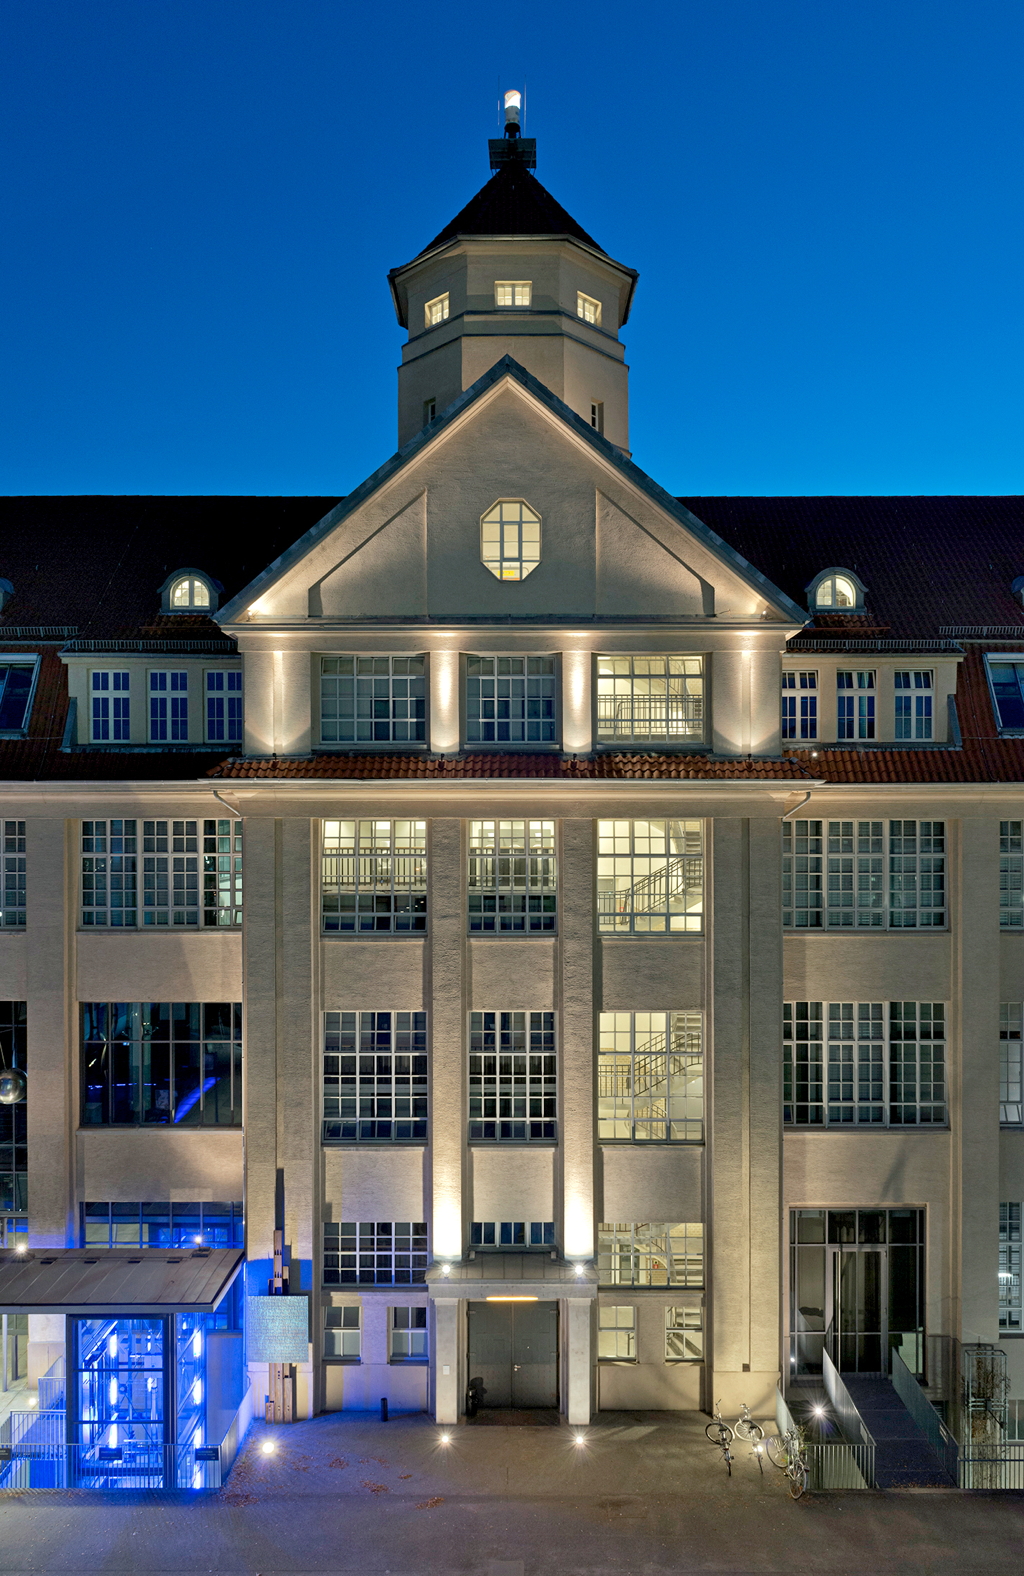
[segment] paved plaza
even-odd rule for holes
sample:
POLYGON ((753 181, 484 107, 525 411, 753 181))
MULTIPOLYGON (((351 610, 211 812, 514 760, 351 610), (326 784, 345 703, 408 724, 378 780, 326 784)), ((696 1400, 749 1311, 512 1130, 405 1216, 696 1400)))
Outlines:
POLYGON ((1024 1554, 1024 1496, 947 1493, 849 1493, 789 1498, 783 1475, 766 1463, 762 1477, 748 1447, 737 1445, 733 1477, 728 1479, 717 1451, 705 1441, 698 1414, 616 1414, 586 1429, 583 1446, 566 1427, 462 1426, 441 1444, 441 1430, 422 1415, 391 1420, 336 1414, 284 1428, 255 1426, 224 1490, 206 1495, 140 1493, 114 1497, 51 1491, 0 1494, 0 1572, 7 1576, 47 1573, 141 1572, 171 1576, 207 1572, 267 1576, 357 1572, 372 1576, 652 1576, 661 1572, 775 1573, 838 1572, 990 1576, 1020 1570, 1024 1554), (260 1448, 269 1437, 276 1443, 270 1456, 260 1448))

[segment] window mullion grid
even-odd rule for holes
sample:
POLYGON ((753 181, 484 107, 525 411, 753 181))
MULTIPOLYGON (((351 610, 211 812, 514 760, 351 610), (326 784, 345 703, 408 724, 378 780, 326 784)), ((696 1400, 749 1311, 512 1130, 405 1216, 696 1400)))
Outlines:
POLYGON ((5 928, 23 928, 26 921, 26 823, 22 820, 6 819, 2 824, 3 846, 3 890, 0 896, 0 924, 5 928))
POLYGON ((328 1286, 363 1285, 401 1285, 424 1284, 428 1263, 427 1227, 424 1222, 325 1222, 323 1226, 323 1285, 328 1286))
POLYGON ((788 1125, 864 1126, 941 1126, 947 1123, 945 1059, 945 1009, 943 1003, 915 1002, 866 1003, 838 1002, 823 1004, 828 1031, 825 1112, 814 1103, 816 1049, 822 1003, 798 1002, 784 1006, 784 1122, 788 1125))
POLYGON ((322 876, 322 924, 326 933, 421 933, 426 930, 427 886, 426 821, 340 821, 328 820, 323 825, 322 876))
POLYGON ((555 1040, 555 1015, 551 1012, 483 1012, 470 1013, 469 1093, 469 1141, 474 1142, 504 1142, 551 1141, 557 1137, 557 1064, 555 1040))
POLYGON ((143 825, 143 925, 198 926, 200 905, 197 821, 147 821, 143 825))
POLYGON ((557 881, 554 821, 471 821, 468 878, 468 925, 471 933, 515 934, 553 932, 556 924, 556 887, 557 881))
POLYGON ((82 1003, 82 1125, 205 1126, 241 1126, 242 1116, 241 1008, 238 1003, 102 1003, 82 1003))
POLYGON ((1024 1321, 1024 1301, 1022 1297, 1021 1226, 1021 1204, 1017 1202, 1000 1202, 999 1210, 999 1328, 1008 1332, 1020 1332, 1024 1321))
POLYGON ((1002 1003, 1000 1009, 1000 1124, 1018 1126, 1024 1124, 1024 1042, 1022 1038, 1022 1019, 1024 1008, 1021 1003, 1002 1003))
POLYGON ((824 915, 822 822, 807 820, 783 823, 783 923, 786 928, 822 928, 824 915))
POLYGON ((325 1015, 323 1071, 323 1141, 425 1141, 427 1134, 427 1057, 426 1014, 422 1012, 329 1012, 325 1015))
POLYGON ((112 819, 82 822, 82 927, 106 926, 120 928, 131 928, 137 926, 137 824, 135 820, 112 819))
POLYGON ((635 1142, 703 1142, 703 1076, 702 1019, 699 1013, 673 1012, 669 1013, 602 1013, 600 1020, 600 1046, 598 1062, 598 1137, 607 1140, 626 1139, 635 1142))
POLYGON ((1024 822, 1018 820, 1000 822, 1000 928, 1024 928, 1024 839, 1022 833, 1024 822))

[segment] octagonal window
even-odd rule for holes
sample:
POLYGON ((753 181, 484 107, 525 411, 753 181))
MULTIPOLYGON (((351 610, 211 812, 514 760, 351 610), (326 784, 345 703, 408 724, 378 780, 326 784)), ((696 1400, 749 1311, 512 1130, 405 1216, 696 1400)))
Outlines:
POLYGON ((499 580, 523 580, 540 563, 541 517, 522 499, 506 499, 497 501, 481 519, 481 556, 484 566, 499 580))

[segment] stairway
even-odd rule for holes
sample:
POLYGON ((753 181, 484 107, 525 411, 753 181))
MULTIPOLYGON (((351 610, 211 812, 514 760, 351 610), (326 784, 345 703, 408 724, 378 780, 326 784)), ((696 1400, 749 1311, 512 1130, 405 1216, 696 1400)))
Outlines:
POLYGON ((957 1486, 888 1379, 866 1377, 844 1372, 842 1377, 849 1394, 876 1442, 875 1473, 877 1487, 881 1489, 918 1487, 923 1488, 949 1488, 957 1486))

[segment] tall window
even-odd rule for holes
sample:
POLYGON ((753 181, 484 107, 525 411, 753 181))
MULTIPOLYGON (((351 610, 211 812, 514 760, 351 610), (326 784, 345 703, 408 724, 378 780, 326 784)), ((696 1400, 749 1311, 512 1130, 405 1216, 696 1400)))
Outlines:
POLYGON ((326 820, 323 824, 322 879, 322 918, 324 931, 365 934, 425 932, 427 921, 427 856, 425 820, 326 820))
POLYGON ((468 743, 550 743, 556 740, 556 665, 554 657, 485 657, 470 655, 467 659, 467 703, 466 736, 468 743))
POLYGON ((1017 1202, 999 1204, 999 1329, 1009 1332, 1020 1332, 1024 1326, 1024 1300, 1022 1296, 1021 1255, 1021 1204, 1017 1202))
POLYGON ((2 890, 0 896, 0 924, 3 928, 24 927, 26 920, 26 824, 24 820, 4 820, 0 826, 2 838, 2 890))
POLYGON ((149 675, 150 740, 154 742, 175 741, 187 741, 189 736, 188 717, 188 671, 151 671, 149 675))
POLYGON ((556 879, 555 822, 547 820, 475 821, 470 821, 469 872, 469 931, 474 933, 515 934, 553 932, 556 924, 556 879))
POLYGON ((994 708, 999 729, 1013 733, 1024 730, 1024 658, 985 656, 994 708))
POLYGON ((598 1064, 598 1138, 641 1142, 704 1141, 702 1019, 700 1012, 622 1013, 600 1013, 598 1064))
POLYGON ((206 729, 208 742, 239 742, 243 736, 242 672, 237 670, 207 670, 206 675, 206 729))
POLYGON ((704 1240, 703 1223, 604 1223, 598 1225, 598 1274, 601 1285, 666 1286, 702 1287, 704 1278, 704 1240))
POLYGON ((557 1072, 554 1012, 486 1012, 471 1013, 469 1069, 469 1141, 499 1141, 554 1140, 557 1135, 557 1072))
POLYGON ((800 820, 783 823, 783 923, 791 928, 943 928, 946 923, 945 863, 945 827, 943 822, 909 821, 837 821, 800 820))
POLYGON ((130 740, 130 674, 126 671, 93 671, 91 675, 92 717, 92 742, 125 741, 130 740))
POLYGON ((0 735, 23 733, 28 725, 35 680, 39 664, 38 658, 18 662, 4 655, 0 660, 0 735))
POLYGON ((703 870, 702 823, 696 820, 618 821, 597 821, 598 850, 597 867, 598 926, 601 932, 616 934, 699 933, 703 927, 703 870))
POLYGON ((323 1229, 323 1284, 327 1286, 356 1284, 379 1285, 424 1283, 428 1264, 426 1223, 422 1222, 325 1222, 323 1229))
POLYGON ((422 743, 425 739, 426 658, 421 655, 407 656, 352 656, 324 657, 321 661, 321 738, 324 743, 422 743))
POLYGON ((324 1106, 322 1136, 324 1142, 344 1140, 425 1140, 427 1135, 427 1029, 425 1012, 326 1012, 323 1072, 324 1106))
POLYGON ((1000 822, 1000 928, 1022 928, 1024 924, 1024 832, 1024 822, 1018 820, 1000 822))
MULTIPOLYGON (((27 1098, 12 1105, 0 1104, 0 1239, 10 1245, 9 1233, 24 1228, 28 1205, 27 1186, 27 1098)), ((0 1065, 25 1073, 27 1066, 27 1004, 23 1001, 0 1001, 0 1065)))
POLYGON ((495 283, 495 304, 499 307, 529 307, 531 303, 532 286, 530 281, 504 281, 495 283))
POLYGON ((817 738, 817 671, 784 671, 782 675, 782 739, 787 740, 813 740, 817 738))
POLYGON ((447 292, 425 303, 425 328, 436 326, 449 318, 449 296, 447 292))
POLYGON ((428 1358, 427 1308, 423 1306, 395 1306, 391 1309, 390 1354, 391 1362, 426 1362, 428 1358))
POLYGON ((82 1008, 82 1125, 113 1125, 241 1126, 242 1119, 242 1052, 241 1005, 237 1003, 144 1003, 83 1003, 82 1008))
POLYGON ((504 581, 522 581, 539 565, 541 554, 541 518, 523 499, 499 500, 481 519, 481 559, 485 567, 497 578, 504 581))
POLYGON ((244 1246, 243 1202, 176 1202, 87 1202, 81 1206, 81 1246, 163 1248, 192 1248, 198 1244, 215 1248, 244 1246))
POLYGON ((599 327, 602 319, 602 307, 601 302, 588 296, 581 292, 577 292, 577 317, 585 322, 599 327))
POLYGON ((611 1305, 598 1304, 598 1359, 604 1361, 635 1361, 637 1356, 636 1341, 636 1310, 634 1306, 611 1305))
POLYGON ((221 927, 241 924, 242 842, 241 820, 204 819, 200 835, 198 820, 146 820, 143 825, 142 890, 142 921, 144 926, 197 927, 221 927))
POLYGON ((203 922, 206 927, 239 926, 242 920, 242 879, 243 821, 238 818, 204 819, 203 826, 203 922))
POLYGON ((597 656, 597 734, 599 743, 672 744, 699 743, 704 742, 704 692, 703 661, 701 657, 663 655, 597 656))
POLYGON ((135 820, 110 819, 82 822, 82 926, 134 927, 137 923, 137 824, 135 820))
POLYGON ((837 735, 840 740, 870 740, 876 737, 875 700, 875 671, 848 671, 840 670, 837 674, 837 735))
POLYGON ((946 1086, 945 1008, 942 1003, 894 1001, 884 1002, 794 1002, 784 1006, 784 1122, 789 1125, 830 1126, 943 1126, 947 1123, 946 1086))
POLYGON ((933 735, 932 671, 909 670, 895 672, 895 737, 899 740, 931 740, 933 735))
POLYGON ((1022 1021, 1024 1006, 1020 1003, 1003 1003, 1000 1007, 1000 1123, 1004 1125, 1024 1126, 1024 1042, 1022 1038, 1022 1021))

